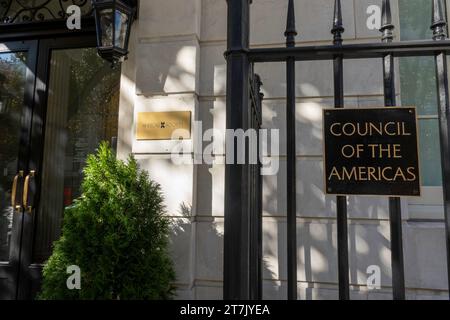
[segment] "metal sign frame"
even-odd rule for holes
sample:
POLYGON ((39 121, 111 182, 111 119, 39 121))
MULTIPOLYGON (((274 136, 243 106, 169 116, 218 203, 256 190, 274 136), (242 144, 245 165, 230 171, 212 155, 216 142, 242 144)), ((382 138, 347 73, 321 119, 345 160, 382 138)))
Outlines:
POLYGON ((328 112, 342 112, 351 111, 357 113, 363 111, 370 111, 374 110, 379 111, 386 110, 386 107, 375 107, 353 108, 342 108, 338 109, 326 108, 323 109, 323 129, 322 131, 324 139, 323 144, 324 170, 324 192, 326 195, 349 196, 370 196, 381 197, 385 196, 398 197, 420 197, 422 194, 421 189, 420 163, 419 144, 418 138, 419 138, 418 126, 417 108, 415 107, 389 107, 389 110, 409 111, 413 112, 414 122, 414 135, 413 133, 415 153, 414 154, 415 162, 417 169, 417 180, 415 180, 417 185, 417 192, 408 194, 394 193, 385 194, 377 193, 364 193, 351 191, 335 193, 328 189, 327 176, 327 169, 326 171, 328 160, 327 147, 326 143, 327 137, 325 123, 325 117, 328 112))

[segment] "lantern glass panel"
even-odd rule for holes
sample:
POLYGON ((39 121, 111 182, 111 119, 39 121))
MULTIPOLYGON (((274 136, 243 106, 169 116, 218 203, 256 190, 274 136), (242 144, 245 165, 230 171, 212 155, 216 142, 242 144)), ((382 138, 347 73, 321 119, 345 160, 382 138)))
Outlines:
POLYGON ((100 12, 101 34, 101 46, 104 47, 112 47, 113 45, 114 20, 113 11, 111 8, 105 8, 107 9, 102 9, 100 12))
POLYGON ((123 12, 119 11, 120 10, 115 10, 115 40, 114 42, 115 46, 120 48, 124 50, 126 49, 126 40, 129 23, 129 16, 123 12))

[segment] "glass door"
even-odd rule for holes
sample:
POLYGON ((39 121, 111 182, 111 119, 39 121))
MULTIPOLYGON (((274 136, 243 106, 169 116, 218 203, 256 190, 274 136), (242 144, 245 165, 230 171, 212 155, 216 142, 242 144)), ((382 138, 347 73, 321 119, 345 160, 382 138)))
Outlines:
POLYGON ((120 86, 120 68, 114 69, 97 55, 95 35, 83 37, 61 38, 9 43, 0 43, 0 299, 33 299, 40 290, 43 266, 51 254, 54 241, 60 238, 64 209, 80 196, 84 165, 88 154, 94 153, 101 141, 109 141, 114 147, 118 131, 118 113, 120 86))
POLYGON ((35 118, 33 122, 30 169, 35 175, 29 179, 29 200, 27 208, 29 213, 24 220, 22 246, 29 249, 21 253, 21 263, 24 269, 21 274, 18 298, 23 299, 33 298, 40 289, 42 267, 51 255, 54 241, 60 237, 63 218, 64 208, 71 205, 81 194, 81 184, 83 177, 83 170, 88 154, 94 153, 101 141, 108 141, 114 146, 118 130, 118 113, 120 86, 120 68, 112 69, 110 64, 98 56, 94 38, 78 38, 40 40, 37 79, 46 79, 45 83, 38 82, 36 88, 36 113, 44 115, 42 119, 35 118))
POLYGON ((25 212, 23 208, 23 190, 26 177, 29 173, 28 166, 31 126, 33 107, 33 95, 35 80, 36 42, 22 42, 0 43, 0 299, 15 299, 17 295, 17 289, 20 267, 20 257, 22 249, 21 240, 23 221, 25 212))

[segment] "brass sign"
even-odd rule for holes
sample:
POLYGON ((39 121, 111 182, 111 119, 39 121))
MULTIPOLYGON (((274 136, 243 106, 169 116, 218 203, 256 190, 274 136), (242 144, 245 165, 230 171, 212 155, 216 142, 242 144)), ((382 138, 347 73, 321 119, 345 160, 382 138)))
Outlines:
POLYGON ((191 139, 191 112, 187 111, 177 111, 175 112, 140 112, 137 116, 137 129, 136 136, 137 140, 166 140, 191 139), (173 134, 177 131, 175 137, 173 134))
POLYGON ((348 195, 378 195, 401 196, 420 196, 420 178, 418 148, 417 121, 415 108, 408 108, 404 107, 396 108, 345 109, 324 109, 324 140, 325 162, 325 185, 327 194, 348 195))

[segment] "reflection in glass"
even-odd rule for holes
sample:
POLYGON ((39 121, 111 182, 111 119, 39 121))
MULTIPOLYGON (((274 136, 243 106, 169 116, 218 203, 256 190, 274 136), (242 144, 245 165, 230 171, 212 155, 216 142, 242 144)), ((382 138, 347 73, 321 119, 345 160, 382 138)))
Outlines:
POLYGON ((71 205, 75 199, 81 195, 81 185, 85 163, 87 155, 94 152, 101 141, 114 141, 118 130, 118 112, 120 87, 120 68, 112 69, 109 64, 98 56, 95 48, 86 48, 82 49, 58 50, 52 52, 45 133, 44 156, 42 172, 42 184, 40 201, 38 213, 34 255, 34 263, 44 263, 51 253, 51 244, 59 237, 64 207, 71 205))
POLYGON ((430 28, 432 13, 432 6, 430 0, 399 0, 400 22, 400 29, 401 33, 400 38, 405 41, 412 40, 428 40, 432 39, 432 32, 430 28))
POLYGON ((420 161, 421 165, 422 185, 429 186, 442 186, 441 156, 440 154, 439 133, 439 127, 438 120, 432 119, 426 120, 424 119, 419 122, 420 133, 419 131, 420 161))
POLYGON ((9 257, 13 212, 11 205, 11 190, 13 181, 18 169, 18 158, 20 141, 21 123, 21 116, 24 103, 24 93, 26 73, 26 53, 5 53, 0 55, 0 161, 0 261, 8 261, 9 257))
POLYGON ((405 106, 417 106, 418 115, 437 115, 437 93, 435 71, 435 63, 433 57, 406 57, 404 58, 400 58, 400 76, 401 82, 402 104, 405 106))
POLYGON ((100 16, 102 28, 102 33, 101 37, 102 41, 102 46, 112 46, 113 44, 113 18, 112 9, 104 9, 100 11, 100 16))
MULTIPOLYGON (((439 134, 437 89, 436 87, 435 68, 434 57, 409 57, 407 58, 399 58, 400 77, 401 89, 401 102, 403 106, 416 106, 419 116, 420 158, 422 186, 442 186, 442 178, 439 134)), ((432 5, 430 0, 399 0, 400 20, 400 36, 401 40, 419 40, 432 39, 432 32, 430 26, 432 5), (430 17, 430 19, 424 19, 424 17, 430 17)))
POLYGON ((115 38, 115 45, 120 48, 124 49, 126 45, 125 43, 126 39, 126 34, 128 22, 128 16, 122 12, 121 12, 117 10, 115 12, 115 31, 116 29, 115 38))

